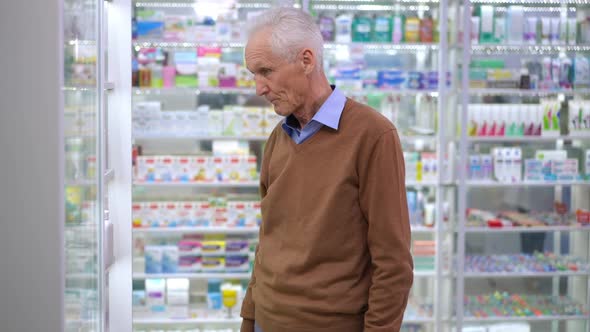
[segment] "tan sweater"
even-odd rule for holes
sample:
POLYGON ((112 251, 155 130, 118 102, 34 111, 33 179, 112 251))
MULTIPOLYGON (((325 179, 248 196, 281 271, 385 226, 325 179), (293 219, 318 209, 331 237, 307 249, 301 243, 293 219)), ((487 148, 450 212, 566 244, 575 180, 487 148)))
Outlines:
POLYGON ((302 144, 296 145, 279 124, 270 136, 265 149, 261 172, 262 224, 253 275, 240 314, 245 320, 241 331, 252 331, 254 319, 265 332, 393 332, 399 330, 413 279, 413 264, 410 252, 410 230, 406 199, 404 162, 400 142, 395 128, 388 120, 369 107, 348 99, 343 111, 338 131, 325 126, 302 144))

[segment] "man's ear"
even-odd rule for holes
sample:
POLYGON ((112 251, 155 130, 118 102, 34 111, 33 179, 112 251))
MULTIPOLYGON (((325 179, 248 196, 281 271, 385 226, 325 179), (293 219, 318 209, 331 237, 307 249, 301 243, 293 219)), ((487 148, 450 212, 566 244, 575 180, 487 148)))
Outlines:
POLYGON ((301 63, 304 70, 305 74, 309 74, 313 72, 315 68, 316 64, 316 56, 312 50, 307 48, 302 51, 301 56, 301 63))

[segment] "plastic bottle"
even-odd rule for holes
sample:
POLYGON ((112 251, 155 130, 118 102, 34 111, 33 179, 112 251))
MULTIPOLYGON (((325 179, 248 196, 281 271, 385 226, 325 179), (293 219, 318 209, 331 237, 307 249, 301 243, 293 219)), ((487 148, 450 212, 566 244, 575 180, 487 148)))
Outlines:
POLYGON ((163 82, 163 86, 167 88, 172 87, 174 87, 175 83, 176 70, 174 66, 173 62, 169 53, 165 53, 165 55, 164 66, 162 70, 163 82))
POLYGON ((362 15, 358 15, 353 19, 352 26, 352 32, 353 30, 352 41, 355 42, 370 42, 371 40, 372 21, 370 17, 362 15))
POLYGON ((395 14, 393 17, 392 28, 392 42, 398 44, 403 42, 404 41, 403 37, 405 32, 404 31, 404 19, 403 15, 399 14, 395 14))
POLYGON ((377 42, 392 42, 392 20, 390 16, 386 15, 382 15, 378 14, 375 18, 373 22, 373 34, 372 41, 377 42))
POLYGON ((420 22, 420 41, 423 43, 432 43, 434 39, 433 36, 433 21, 431 15, 428 13, 426 13, 424 18, 420 22))
POLYGON ((352 28, 352 15, 348 14, 340 14, 336 19, 335 26, 336 28, 335 41, 341 43, 347 43, 351 42, 352 28))
POLYGON ((335 35, 335 30, 336 30, 334 18, 331 17, 324 14, 320 14, 318 21, 319 28, 324 41, 329 42, 334 41, 335 35))

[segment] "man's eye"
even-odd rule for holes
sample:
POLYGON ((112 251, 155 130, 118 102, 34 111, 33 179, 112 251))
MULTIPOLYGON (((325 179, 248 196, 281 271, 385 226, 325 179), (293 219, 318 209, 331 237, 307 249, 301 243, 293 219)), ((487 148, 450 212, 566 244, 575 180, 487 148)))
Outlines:
POLYGON ((259 74, 263 76, 267 76, 271 73, 271 69, 265 68, 263 68, 259 70, 259 74))

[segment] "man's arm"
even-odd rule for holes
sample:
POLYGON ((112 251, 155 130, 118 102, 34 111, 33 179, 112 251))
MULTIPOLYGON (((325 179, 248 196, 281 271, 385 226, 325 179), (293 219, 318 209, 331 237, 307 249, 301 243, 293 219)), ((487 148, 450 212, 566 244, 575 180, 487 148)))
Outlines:
POLYGON ((396 130, 392 129, 382 134, 373 146, 365 165, 359 165, 360 187, 360 202, 363 213, 368 223, 368 246, 371 257, 372 283, 369 292, 368 309, 365 315, 365 332, 386 332, 399 331, 413 280, 413 262, 410 250, 410 243, 411 239, 405 187, 405 166, 400 142, 396 130))
MULTIPOLYGON (((254 332, 255 312, 255 304, 252 297, 252 288, 256 282, 256 278, 255 274, 256 268, 256 260, 258 252, 258 245, 256 249, 254 266, 249 284, 243 301, 240 315, 243 319, 240 332, 254 332)), ((260 193, 261 201, 266 195, 267 191, 268 167, 270 154, 268 151, 274 143, 274 130, 270 136, 264 149, 263 160, 261 164, 260 183, 260 193)), ((262 225, 260 227, 262 230, 262 225)))

